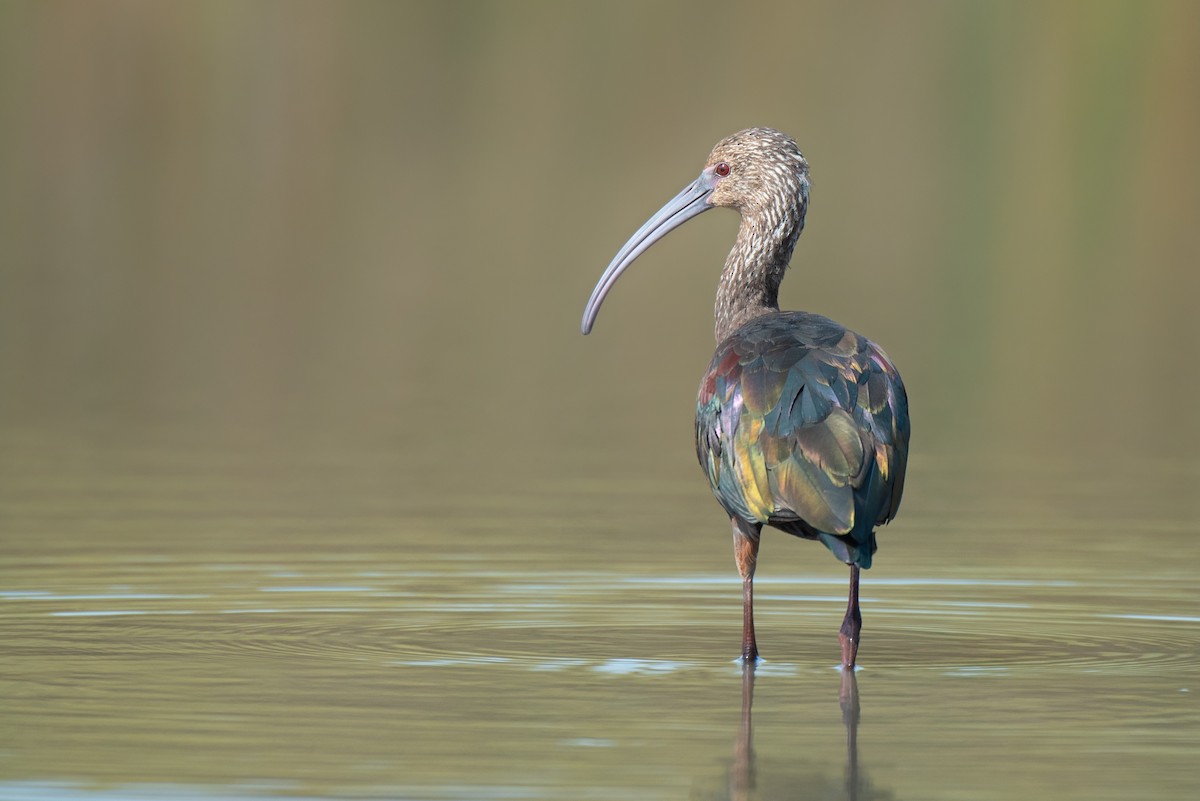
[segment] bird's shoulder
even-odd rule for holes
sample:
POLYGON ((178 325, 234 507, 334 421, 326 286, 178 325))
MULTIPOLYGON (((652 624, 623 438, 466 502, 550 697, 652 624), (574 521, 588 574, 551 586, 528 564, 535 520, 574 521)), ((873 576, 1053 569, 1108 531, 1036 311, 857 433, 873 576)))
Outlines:
MULTIPOLYGON (((777 405, 782 398, 800 393, 805 385, 827 387, 838 396, 838 407, 849 410, 858 400, 846 394, 865 379, 870 390, 872 377, 881 391, 891 386, 903 389, 898 372, 881 349, 867 338, 824 316, 803 312, 778 312, 761 316, 744 325, 718 345, 701 386, 700 399, 702 404, 720 393, 727 396, 721 400, 732 401, 733 390, 741 394, 740 401, 751 411, 764 414, 777 405)), ((810 422, 823 418, 824 407, 800 409, 802 419, 810 422)))

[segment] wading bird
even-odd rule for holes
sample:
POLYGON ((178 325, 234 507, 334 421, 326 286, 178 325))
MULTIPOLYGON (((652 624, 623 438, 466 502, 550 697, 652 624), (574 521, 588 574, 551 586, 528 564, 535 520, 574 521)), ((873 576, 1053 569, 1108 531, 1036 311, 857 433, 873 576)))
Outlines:
POLYGON ((700 383, 695 426, 697 456, 716 498, 731 519, 736 564, 743 583, 743 661, 752 664, 759 660, 753 621, 753 581, 762 526, 767 525, 802 538, 818 540, 850 568, 849 601, 839 634, 844 667, 854 667, 862 627, 858 596, 860 568, 869 568, 876 545, 874 529, 895 517, 903 489, 909 438, 907 395, 896 368, 878 345, 825 317, 805 312, 780 312, 777 293, 805 220, 809 195, 808 165, 793 138, 773 129, 753 127, 718 142, 699 177, 650 218, 621 249, 600 278, 585 308, 581 331, 589 333, 604 299, 621 274, 654 243, 688 220, 715 207, 729 207, 741 213, 740 228, 721 275, 715 301, 716 352, 700 383))

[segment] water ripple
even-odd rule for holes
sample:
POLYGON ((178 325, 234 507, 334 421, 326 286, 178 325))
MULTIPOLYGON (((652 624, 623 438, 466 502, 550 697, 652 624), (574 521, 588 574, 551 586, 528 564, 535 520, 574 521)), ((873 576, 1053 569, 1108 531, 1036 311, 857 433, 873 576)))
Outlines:
MULTIPOLYGON (((539 671, 585 670, 603 676, 649 676, 690 671, 727 670, 740 636, 740 588, 735 576, 702 574, 659 577, 582 572, 555 576, 488 569, 450 576, 436 571, 379 572, 370 582, 345 581, 363 572, 352 565, 320 573, 270 565, 269 571, 202 593, 167 593, 151 587, 124 587, 106 592, 56 593, 34 589, 5 591, 8 608, 56 620, 53 636, 69 639, 78 650, 100 652, 118 641, 133 652, 330 660, 371 660, 398 668, 476 668, 539 671), (276 584, 282 572, 295 584, 276 584)), ((1167 585, 1151 595, 1141 582, 1088 583, 1029 579, 966 580, 916 577, 872 577, 862 603, 866 621, 861 662, 870 670, 931 670, 958 677, 999 677, 1049 671, 1148 674, 1200 670, 1200 615, 1178 608, 1179 588, 1167 585)), ((822 577, 772 577, 762 581, 757 606, 759 638, 772 671, 793 672, 828 667, 836 657, 836 633, 845 597, 824 590, 843 581, 822 577)))

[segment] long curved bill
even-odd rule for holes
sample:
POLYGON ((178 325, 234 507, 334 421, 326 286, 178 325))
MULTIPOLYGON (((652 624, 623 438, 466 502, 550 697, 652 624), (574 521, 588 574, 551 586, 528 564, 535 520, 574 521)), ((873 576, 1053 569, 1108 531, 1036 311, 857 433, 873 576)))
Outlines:
POLYGON ((609 291, 626 269, 643 253, 672 230, 698 215, 713 208, 708 199, 715 185, 715 176, 707 169, 701 176, 667 203, 646 222, 623 246, 603 273, 590 296, 584 311, 581 328, 583 334, 588 334, 592 328, 601 305, 609 291))

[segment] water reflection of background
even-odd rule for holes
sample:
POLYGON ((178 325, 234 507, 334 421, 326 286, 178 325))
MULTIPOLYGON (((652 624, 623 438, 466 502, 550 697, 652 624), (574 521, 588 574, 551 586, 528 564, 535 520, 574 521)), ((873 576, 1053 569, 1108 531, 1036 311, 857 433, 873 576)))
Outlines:
MULTIPOLYGON (((735 219, 709 215, 623 279, 592 339, 575 333, 589 287, 622 238, 698 167, 712 141, 747 124, 770 124, 796 135, 814 168, 813 208, 782 303, 826 313, 882 342, 903 370, 913 401, 915 433, 909 495, 862 590, 868 603, 861 735, 874 778, 901 797, 964 790, 1009 797, 1054 784, 1059 797, 1194 796, 1197 641, 1197 390, 1200 184, 1197 11, 1190 3, 829 5, 616 4, 10 3, 0 10, 0 519, 5 630, 3 779, 126 787, 147 781, 227 788, 271 776, 311 794, 384 787, 569 787, 668 795, 728 760, 739 692, 718 651, 739 615, 723 526, 689 452, 694 385, 711 351, 711 292, 735 219)), ((755 711, 760 777, 801 749, 838 787, 844 748, 833 675, 805 660, 825 652, 843 573, 822 554, 770 539, 761 628, 776 672, 759 675, 755 711)))

